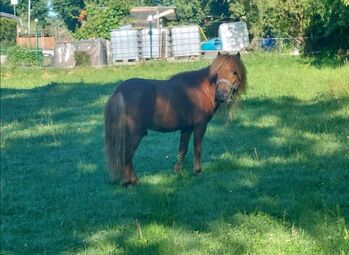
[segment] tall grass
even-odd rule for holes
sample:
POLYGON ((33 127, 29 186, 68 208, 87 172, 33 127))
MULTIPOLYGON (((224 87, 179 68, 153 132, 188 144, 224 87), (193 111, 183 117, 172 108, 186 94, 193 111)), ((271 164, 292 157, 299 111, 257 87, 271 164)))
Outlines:
POLYGON ((165 78, 177 72, 196 69, 208 65, 205 61, 178 63, 148 63, 131 66, 117 66, 100 69, 80 68, 66 70, 48 69, 1 69, 1 254, 349 254, 349 155, 348 151, 349 89, 349 67, 312 66, 311 62, 294 57, 264 54, 242 56, 248 71, 249 89, 240 101, 239 109, 232 123, 215 118, 209 125, 203 147, 203 175, 196 177, 190 175, 193 157, 192 146, 187 156, 184 175, 174 175, 171 170, 176 158, 179 137, 178 133, 165 134, 152 132, 143 140, 135 156, 135 166, 141 181, 140 185, 127 189, 109 184, 103 156, 103 107, 108 97, 120 82, 130 77, 165 78))

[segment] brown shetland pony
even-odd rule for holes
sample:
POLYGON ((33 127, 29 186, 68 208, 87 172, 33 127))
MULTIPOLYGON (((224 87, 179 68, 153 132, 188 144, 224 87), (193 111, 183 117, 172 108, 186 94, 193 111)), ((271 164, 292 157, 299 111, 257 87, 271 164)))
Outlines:
POLYGON ((135 78, 127 80, 120 85, 109 99, 105 107, 105 153, 110 172, 110 176, 113 182, 119 181, 124 185, 133 184, 138 181, 132 162, 133 155, 141 140, 147 133, 147 129, 163 132, 169 132, 179 130, 181 131, 178 159, 174 167, 175 172, 181 172, 191 134, 194 133, 194 162, 193 173, 197 174, 201 172, 200 158, 202 145, 202 140, 206 130, 207 124, 212 118, 218 107, 223 103, 232 100, 234 96, 245 90, 246 86, 246 72, 239 53, 235 55, 218 55, 210 66, 200 70, 181 73, 173 76, 167 80, 152 80, 135 78))

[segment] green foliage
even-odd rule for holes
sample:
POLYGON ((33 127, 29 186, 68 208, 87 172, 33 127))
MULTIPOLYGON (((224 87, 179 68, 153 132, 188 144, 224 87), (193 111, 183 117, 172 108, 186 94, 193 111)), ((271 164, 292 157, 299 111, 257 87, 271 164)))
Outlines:
POLYGON ((230 16, 229 5, 231 1, 232 0, 206 0, 205 1, 201 1, 203 5, 204 4, 206 12, 205 10, 206 15, 212 16, 216 18, 226 18, 230 16))
MULTIPOLYGON (((45 27, 47 24, 47 18, 46 20, 48 13, 48 4, 47 0, 39 0, 35 1, 31 1, 32 5, 32 10, 31 17, 33 17, 33 19, 37 18, 38 20, 38 24, 41 26, 45 27)), ((27 11, 27 8, 24 9, 27 11)), ((25 0, 27 1, 29 0, 25 0)))
POLYGON ((58 13, 59 17, 62 19, 69 30, 74 32, 77 28, 79 26, 78 19, 79 15, 81 11, 84 7, 85 5, 85 1, 83 0, 51 0, 52 5, 54 10, 58 13))
POLYGON ((13 14, 13 7, 10 3, 10 0, 2 0, 0 4, 0 11, 3 12, 9 13, 13 14))
POLYGON ((1 17, 0 20, 0 35, 1 51, 4 51, 7 47, 12 46, 16 44, 16 35, 17 21, 15 20, 1 17))
POLYGON ((251 1, 237 0, 230 5, 230 9, 233 17, 240 18, 244 17, 247 21, 251 34, 255 37, 262 37, 267 33, 274 35, 274 36, 293 37, 303 36, 306 28, 310 21, 312 7, 311 3, 314 1, 310 0, 295 1, 289 0, 283 1, 279 0, 251 1))
POLYGON ((199 24, 205 16, 205 13, 203 7, 204 7, 201 0, 194 0, 190 1, 184 0, 178 0, 174 3, 177 9, 177 15, 180 23, 188 24, 189 23, 199 24))
POLYGON ((306 45, 306 51, 316 51, 326 49, 330 51, 334 51, 340 49, 344 51, 349 49, 349 41, 348 37, 349 31, 349 3, 342 0, 334 0, 320 1, 317 2, 317 8, 313 15, 310 23, 306 30, 305 35, 311 38, 306 45))
POLYGON ((74 55, 75 61, 76 66, 90 66, 91 64, 91 57, 87 52, 83 51, 76 51, 74 55))
POLYGON ((222 21, 218 20, 214 20, 205 24, 205 26, 203 26, 203 28, 205 35, 209 38, 218 37, 218 33, 219 27, 222 23, 222 21))
POLYGON ((22 66, 30 66, 41 65, 43 60, 42 50, 30 49, 28 49, 17 46, 13 46, 7 49, 7 60, 9 65, 22 66))
POLYGON ((111 29, 117 28, 121 25, 124 18, 129 14, 130 6, 128 0, 120 0, 116 1, 110 0, 101 0, 99 1, 92 1, 86 2, 85 10, 87 17, 86 21, 83 22, 82 26, 78 28, 74 35, 78 39, 102 38, 109 39, 111 29))
POLYGON ((349 34, 349 5, 342 0, 328 0, 324 1, 320 0, 304 0, 300 1, 286 0, 269 0, 261 1, 255 0, 251 1, 239 0, 231 1, 230 8, 232 17, 246 19, 252 37, 260 38, 266 35, 267 33, 273 36, 290 37, 322 37, 317 40, 312 40, 307 46, 309 50, 323 49, 329 47, 336 49, 347 49, 349 43, 346 35, 349 34))

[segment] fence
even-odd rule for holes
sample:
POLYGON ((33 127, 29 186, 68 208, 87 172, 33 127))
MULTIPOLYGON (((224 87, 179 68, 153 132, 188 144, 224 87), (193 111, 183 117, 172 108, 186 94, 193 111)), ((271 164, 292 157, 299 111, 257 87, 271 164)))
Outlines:
MULTIPOLYGON (((54 37, 40 37, 42 36, 38 37, 38 48, 45 49, 54 49, 56 44, 56 38, 54 37)), ((18 46, 24 47, 27 48, 35 48, 36 46, 36 37, 30 36, 28 37, 17 37, 16 41, 18 46)))
MULTIPOLYGON (((300 55, 304 54, 309 55, 318 55, 325 52, 329 52, 321 46, 328 40, 329 36, 324 36, 320 37, 291 37, 281 38, 277 37, 261 38, 256 38, 252 39, 250 44, 249 49, 283 54, 296 55, 300 55)), ((343 49, 336 52, 341 54, 340 58, 348 58, 349 54, 349 49, 343 49)))
MULTIPOLYGON (((44 50, 53 50, 58 42, 65 41, 72 41, 73 39, 70 33, 65 28, 61 28, 55 27, 57 28, 45 29, 38 29, 38 47, 44 50)), ((28 27, 19 26, 16 41, 18 46, 29 48, 36 48, 36 32, 35 28, 28 31, 28 27)))
POLYGON ((289 54, 297 55, 301 54, 304 50, 305 42, 304 38, 275 38, 269 37, 271 38, 254 38, 251 42, 248 49, 255 50, 271 52, 275 52, 289 54))

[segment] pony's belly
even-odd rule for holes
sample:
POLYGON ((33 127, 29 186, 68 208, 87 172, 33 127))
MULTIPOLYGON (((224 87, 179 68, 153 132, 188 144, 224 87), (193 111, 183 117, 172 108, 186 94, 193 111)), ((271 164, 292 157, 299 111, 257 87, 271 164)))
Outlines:
POLYGON ((170 132, 178 130, 185 128, 190 125, 188 121, 183 120, 179 120, 177 116, 174 114, 169 114, 165 116, 154 115, 152 125, 150 128, 151 130, 163 132, 170 132))
POLYGON ((171 132, 175 131, 180 130, 180 128, 176 128, 160 127, 151 127, 150 130, 151 130, 159 132, 171 132))
POLYGON ((183 124, 186 125, 183 120, 183 111, 179 110, 175 103, 172 101, 168 100, 168 98, 161 96, 160 96, 156 98, 155 110, 152 119, 152 124, 150 128, 151 129, 156 131, 165 132, 169 132, 174 131, 180 129, 183 124))

